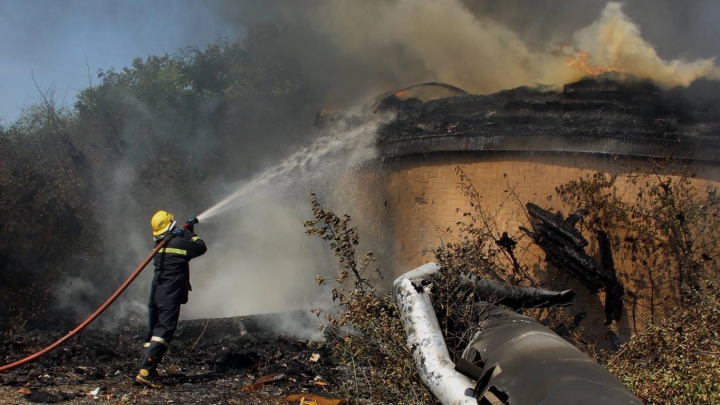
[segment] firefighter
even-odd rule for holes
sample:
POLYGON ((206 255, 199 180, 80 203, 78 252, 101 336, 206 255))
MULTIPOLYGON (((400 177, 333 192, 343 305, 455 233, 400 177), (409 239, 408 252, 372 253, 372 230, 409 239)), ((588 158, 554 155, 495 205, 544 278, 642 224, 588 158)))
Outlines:
POLYGON ((157 380, 157 366, 161 362, 176 329, 180 312, 180 306, 188 302, 188 293, 191 289, 189 273, 189 261, 206 253, 207 248, 203 240, 194 233, 194 224, 199 223, 196 217, 188 219, 185 229, 176 225, 172 214, 165 211, 159 211, 150 219, 156 246, 165 238, 170 239, 154 258, 154 277, 152 283, 149 304, 149 326, 142 353, 142 362, 135 381, 152 388, 161 388, 162 386, 157 380))

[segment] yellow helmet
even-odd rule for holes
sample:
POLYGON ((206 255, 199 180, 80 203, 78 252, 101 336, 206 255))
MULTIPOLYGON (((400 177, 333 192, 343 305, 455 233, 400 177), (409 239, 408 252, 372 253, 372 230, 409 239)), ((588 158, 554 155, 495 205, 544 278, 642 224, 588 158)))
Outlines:
POLYGON ((168 212, 160 210, 154 214, 151 220, 151 224, 153 231, 153 235, 156 239, 162 236, 171 228, 174 223, 172 214, 168 212))

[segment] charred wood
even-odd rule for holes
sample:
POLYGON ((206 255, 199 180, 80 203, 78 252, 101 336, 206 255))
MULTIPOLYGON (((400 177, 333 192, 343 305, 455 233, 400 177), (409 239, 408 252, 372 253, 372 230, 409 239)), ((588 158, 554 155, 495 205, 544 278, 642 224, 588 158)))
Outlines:
POLYGON ((574 290, 567 290, 560 292, 529 287, 515 286, 492 280, 484 279, 478 279, 474 276, 468 276, 463 274, 459 278, 459 283, 466 288, 473 288, 477 298, 482 301, 504 305, 515 310, 523 308, 543 308, 566 305, 574 298, 575 294, 574 290))
POLYGON ((570 216, 569 220, 564 220, 560 214, 554 214, 547 211, 532 203, 528 203, 527 208, 530 216, 541 222, 538 225, 544 230, 544 234, 553 239, 558 239, 558 241, 566 240, 575 247, 580 248, 585 248, 589 243, 575 227, 576 224, 580 217, 586 215, 583 211, 579 211, 570 216))
POLYGON ((592 153, 615 155, 664 157, 671 153, 687 159, 717 161, 720 154, 720 100, 717 83, 699 81, 688 88, 665 90, 652 83, 609 75, 565 85, 564 91, 550 91, 546 88, 521 87, 487 95, 463 95, 427 101, 412 98, 401 100, 392 93, 374 101, 375 111, 394 112, 395 119, 379 128, 379 152, 386 157, 420 153, 467 151, 512 151, 592 153))
POLYGON ((546 260, 555 266, 566 271, 581 282, 594 294, 603 289, 606 294, 605 305, 606 325, 621 319, 623 306, 624 288, 621 282, 617 278, 609 240, 604 231, 599 231, 596 235, 600 249, 601 259, 600 265, 585 252, 584 248, 588 243, 574 226, 585 213, 581 210, 571 215, 567 220, 563 220, 562 215, 549 212, 532 203, 528 203, 527 208, 532 220, 533 232, 521 226, 522 231, 529 235, 533 240, 546 254, 546 260))

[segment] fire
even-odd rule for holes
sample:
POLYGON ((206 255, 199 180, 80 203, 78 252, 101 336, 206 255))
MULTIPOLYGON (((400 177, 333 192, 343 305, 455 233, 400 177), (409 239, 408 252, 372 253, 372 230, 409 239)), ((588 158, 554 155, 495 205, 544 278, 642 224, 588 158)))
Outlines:
POLYGON ((395 96, 399 98, 403 97, 404 96, 406 92, 404 91, 399 91, 395 93, 394 92, 394 96, 395 96))
POLYGON ((605 67, 598 65, 591 65, 589 61, 590 57, 587 52, 579 51, 571 56, 566 64, 572 68, 587 74, 594 76, 598 76, 605 73, 612 72, 618 72, 622 73, 623 69, 613 66, 605 67))

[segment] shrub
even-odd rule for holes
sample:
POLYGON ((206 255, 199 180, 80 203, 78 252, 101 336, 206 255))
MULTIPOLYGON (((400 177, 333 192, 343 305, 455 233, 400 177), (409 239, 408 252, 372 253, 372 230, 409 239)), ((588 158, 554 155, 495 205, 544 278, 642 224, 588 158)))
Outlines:
POLYGON ((406 338, 392 294, 379 291, 377 286, 385 282, 378 270, 378 280, 371 280, 367 270, 374 260, 371 252, 358 259, 356 249, 360 239, 357 228, 350 226, 351 218, 347 215, 340 217, 322 207, 316 195, 312 193, 311 201, 314 220, 305 221, 306 234, 317 236, 327 241, 342 266, 337 278, 329 281, 319 276, 315 280, 320 285, 330 282, 337 284, 332 290, 332 299, 340 305, 340 311, 336 313, 324 312, 321 307, 314 312, 324 320, 328 343, 341 364, 347 365, 341 372, 341 382, 347 395, 357 403, 364 399, 370 399, 375 403, 410 404, 432 404, 437 403, 420 380, 414 364, 412 354, 406 345, 406 338))
POLYGON ((640 331, 646 319, 653 323, 661 320, 678 306, 690 305, 697 296, 694 292, 703 288, 698 280, 717 277, 718 244, 720 240, 720 195, 715 187, 695 179, 696 173, 670 160, 653 163, 648 170, 635 169, 632 174, 621 176, 596 173, 560 186, 556 189, 563 202, 572 209, 585 208, 588 212, 584 225, 589 232, 604 230, 608 235, 616 258, 625 263, 626 276, 634 287, 630 290, 628 306, 638 308, 631 314, 635 332, 640 331))
POLYGON ((642 332, 636 335, 615 354, 608 357, 605 365, 632 390, 634 394, 646 404, 682 403, 683 404, 720 403, 720 292, 715 290, 710 293, 697 293, 693 304, 680 309, 673 315, 658 324, 650 326, 642 332))
MULTIPOLYGON (((597 358, 616 375, 645 403, 714 403, 720 401, 720 294, 715 288, 717 271, 714 254, 720 234, 720 199, 713 187, 699 188, 691 173, 674 175, 668 161, 653 166, 651 172, 623 177, 599 173, 559 186, 557 192, 570 211, 586 209, 589 215, 582 225, 585 231, 606 231, 611 238, 613 254, 630 260, 651 287, 647 293, 652 315, 659 307, 667 311, 668 317, 652 316, 640 327, 634 328, 638 333, 617 352, 596 354, 594 347, 582 344, 576 332, 565 336, 592 357, 597 358), (630 197, 618 194, 617 182, 623 179, 636 188, 630 197), (669 292, 653 286, 666 281, 674 286, 669 292)), ((405 347, 405 336, 393 297, 382 290, 382 276, 373 279, 366 273, 373 260, 372 253, 357 260, 355 249, 359 242, 358 230, 350 226, 350 216, 340 217, 324 209, 313 194, 312 201, 314 220, 306 222, 307 233, 327 240, 343 267, 335 281, 338 285, 331 293, 342 309, 336 314, 324 313, 332 346, 338 356, 352 366, 345 370, 343 376, 353 387, 346 392, 354 398, 367 391, 376 403, 435 403, 417 376, 411 352, 405 347)), ((475 332, 479 316, 474 305, 475 293, 460 287, 456 277, 462 273, 518 285, 545 287, 530 272, 530 263, 516 251, 523 237, 521 233, 508 234, 493 222, 495 214, 484 209, 479 193, 459 167, 459 187, 469 200, 471 210, 463 213, 464 220, 457 223, 457 230, 447 229, 452 241, 434 250, 436 260, 443 267, 433 284, 432 297, 434 307, 452 357, 457 359, 475 332)), ((552 328, 562 326, 573 332, 561 308, 527 313, 552 328)), ((522 212, 523 205, 510 186, 507 204, 517 204, 516 213, 522 212)), ((316 282, 323 284, 328 281, 319 277, 316 282)), ((630 293, 642 297, 642 290, 630 293)))

